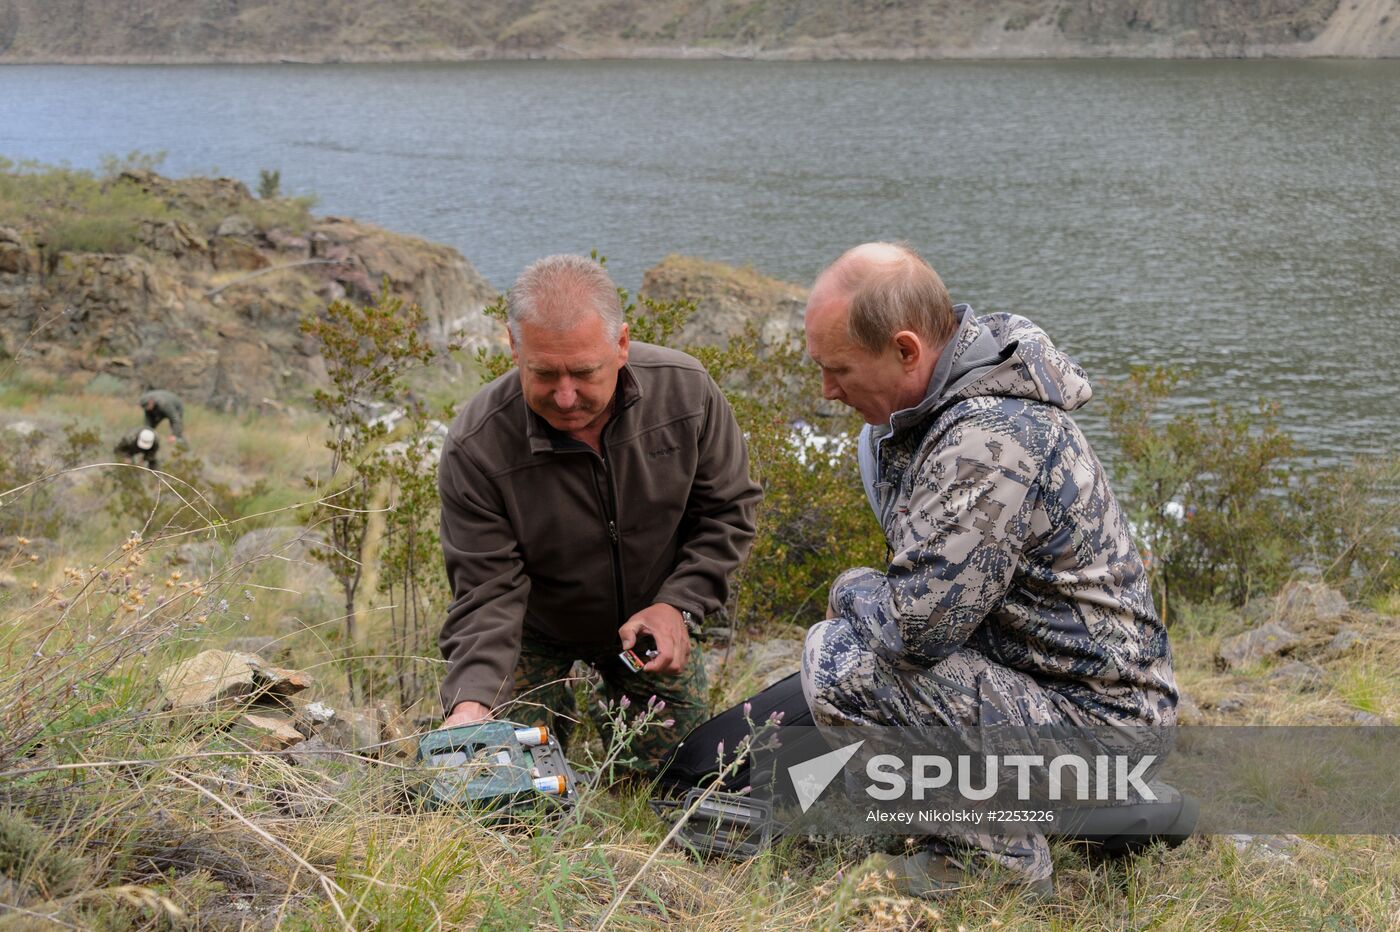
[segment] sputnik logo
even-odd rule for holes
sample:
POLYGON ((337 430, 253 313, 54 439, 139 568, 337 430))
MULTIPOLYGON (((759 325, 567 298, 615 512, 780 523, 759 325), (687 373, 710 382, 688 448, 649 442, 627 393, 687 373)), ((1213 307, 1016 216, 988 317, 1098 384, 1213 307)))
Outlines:
POLYGON ((792 766, 788 770, 801 810, 805 814, 864 743, 862 740, 792 766))

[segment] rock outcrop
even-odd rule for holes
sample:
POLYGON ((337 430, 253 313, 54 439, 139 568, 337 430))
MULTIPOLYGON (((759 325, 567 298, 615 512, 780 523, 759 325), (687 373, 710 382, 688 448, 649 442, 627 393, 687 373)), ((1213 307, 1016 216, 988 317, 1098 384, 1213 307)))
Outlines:
POLYGON ((279 224, 283 217, 233 179, 168 179, 148 171, 130 171, 113 180, 166 203, 171 216, 141 222, 137 248, 121 253, 54 251, 42 241, 42 231, 0 227, 0 356, 20 355, 24 363, 79 377, 104 375, 129 385, 133 397, 149 384, 172 389, 188 401, 230 411, 306 398, 325 375, 315 345, 299 331, 300 319, 335 299, 372 302, 386 278, 390 292, 425 309, 430 335, 440 342, 458 329, 475 345, 499 343, 498 328, 479 313, 496 291, 454 249, 339 217, 307 218, 303 230, 279 224))
POLYGON ((802 339, 803 321, 807 290, 801 286, 764 276, 749 267, 737 267, 693 257, 671 254, 644 274, 639 296, 658 301, 688 300, 695 303, 696 312, 681 330, 676 345, 691 343, 723 347, 753 324, 764 346, 777 346, 802 339))

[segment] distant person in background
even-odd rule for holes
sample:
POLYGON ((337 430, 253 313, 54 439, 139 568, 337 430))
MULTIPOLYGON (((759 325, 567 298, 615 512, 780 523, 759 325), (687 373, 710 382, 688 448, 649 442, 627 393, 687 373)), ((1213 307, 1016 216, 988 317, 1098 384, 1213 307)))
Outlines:
POLYGON ((124 462, 133 463, 138 456, 143 458, 148 468, 155 469, 158 465, 159 438, 154 430, 148 427, 130 430, 125 434, 114 448, 114 453, 122 458, 124 462))
POLYGON ((169 439, 172 443, 177 442, 183 446, 187 446, 183 432, 183 404, 179 397, 172 392, 164 390, 150 390, 141 395, 138 401, 143 410, 147 427, 153 430, 159 426, 162 421, 169 420, 171 434, 169 439))

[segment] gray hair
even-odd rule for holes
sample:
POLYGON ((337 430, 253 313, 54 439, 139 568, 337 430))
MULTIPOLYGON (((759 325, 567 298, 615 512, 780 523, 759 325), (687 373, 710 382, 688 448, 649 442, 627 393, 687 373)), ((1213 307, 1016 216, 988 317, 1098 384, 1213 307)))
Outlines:
POLYGON ((608 340, 618 339, 624 322, 623 311, 617 289, 601 264, 593 259, 579 255, 561 254, 540 259, 524 269, 507 295, 507 322, 514 340, 520 341, 519 323, 526 322, 553 330, 569 330, 581 323, 586 313, 593 313, 602 319, 608 340))
POLYGON ((883 351, 897 332, 908 329, 937 347, 946 342, 956 329, 957 321, 947 289, 935 270, 915 251, 905 243, 869 243, 851 249, 829 267, 835 284, 850 300, 848 333, 853 342, 871 352, 883 351))

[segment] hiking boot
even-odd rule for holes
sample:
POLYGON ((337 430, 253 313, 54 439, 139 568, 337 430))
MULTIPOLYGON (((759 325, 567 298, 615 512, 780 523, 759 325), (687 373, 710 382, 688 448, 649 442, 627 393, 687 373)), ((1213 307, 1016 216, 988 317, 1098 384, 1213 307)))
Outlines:
POLYGON ((907 855, 873 854, 863 862, 859 872, 866 876, 884 876, 901 895, 930 899, 942 898, 972 887, 988 879, 1000 885, 1021 887, 1035 899, 1048 900, 1054 897, 1053 876, 1032 880, 1018 876, 1016 872, 1008 870, 997 871, 969 869, 962 860, 949 855, 921 850, 907 855))

